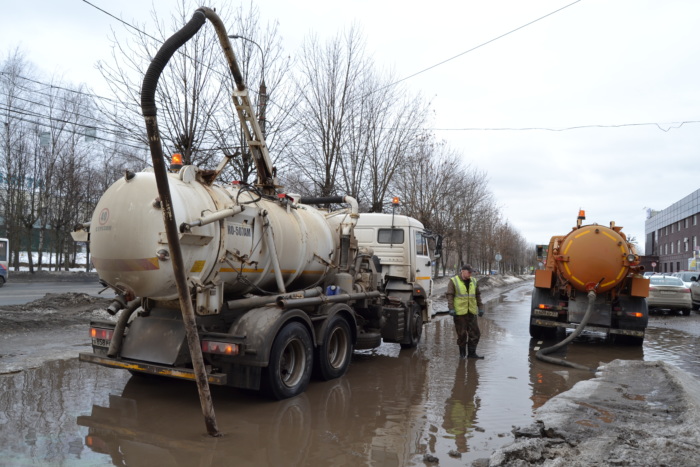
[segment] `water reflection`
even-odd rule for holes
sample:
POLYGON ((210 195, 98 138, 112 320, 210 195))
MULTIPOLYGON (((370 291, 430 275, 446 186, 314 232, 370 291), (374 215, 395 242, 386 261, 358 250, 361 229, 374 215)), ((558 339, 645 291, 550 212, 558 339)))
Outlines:
POLYGON ((445 401, 445 414, 443 426, 446 432, 454 438, 457 452, 464 453, 469 451, 467 440, 473 430, 480 404, 480 400, 476 395, 476 391, 479 384, 479 376, 476 361, 472 359, 462 359, 458 362, 451 396, 445 401))
POLYGON ((103 397, 99 395, 106 388, 124 384, 125 376, 99 368, 86 368, 78 364, 77 360, 63 361, 59 360, 46 363, 39 368, 10 375, 0 376, 0 465, 100 465, 90 451, 83 446, 83 434, 75 422, 76 417, 90 407, 93 402, 103 397))
POLYGON ((253 394, 217 387, 212 389, 218 425, 225 437, 216 440, 205 436, 201 413, 193 385, 177 381, 161 384, 132 377, 120 396, 110 395, 107 405, 93 404, 89 415, 77 417, 78 425, 89 428, 84 442, 91 450, 108 456, 114 465, 139 466, 163 465, 167 466, 212 465, 336 465, 369 464, 395 466, 406 465, 419 448, 423 399, 426 392, 426 362, 420 352, 401 352, 397 357, 357 354, 348 376, 334 381, 311 384, 306 393, 286 401, 268 402, 253 394))

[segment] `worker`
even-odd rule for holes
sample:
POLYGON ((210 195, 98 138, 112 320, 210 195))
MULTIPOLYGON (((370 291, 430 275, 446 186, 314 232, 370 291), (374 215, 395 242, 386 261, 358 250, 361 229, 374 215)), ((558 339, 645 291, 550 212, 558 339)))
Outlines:
POLYGON ((448 284, 446 295, 450 315, 454 318, 455 329, 457 334, 457 344, 459 348, 460 358, 473 358, 480 359, 484 357, 476 354, 476 350, 480 337, 480 330, 478 325, 477 316, 483 316, 483 305, 476 278, 472 278, 472 267, 468 263, 461 267, 460 273, 451 278, 448 284))

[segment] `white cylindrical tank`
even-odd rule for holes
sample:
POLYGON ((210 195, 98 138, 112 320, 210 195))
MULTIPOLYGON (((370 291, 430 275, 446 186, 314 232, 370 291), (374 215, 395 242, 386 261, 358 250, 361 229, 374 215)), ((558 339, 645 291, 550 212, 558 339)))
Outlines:
MULTIPOLYGON (((223 281, 225 294, 230 297, 250 292, 278 292, 269 242, 272 237, 283 279, 287 292, 322 282, 336 254, 339 241, 338 226, 313 207, 301 205, 296 208, 281 205, 278 201, 262 198, 253 192, 235 187, 208 186, 196 180, 194 167, 185 167, 179 173, 168 176, 176 224, 189 223, 218 211, 239 205, 244 208, 239 214, 205 225, 191 227, 190 231, 180 234, 184 268, 190 282, 205 285, 223 281)), ((141 172, 130 178, 124 177, 117 181, 104 193, 93 214, 90 231, 90 246, 93 263, 101 279, 110 285, 123 291, 129 297, 147 297, 155 299, 175 299, 177 295, 168 245, 153 172, 141 172)))

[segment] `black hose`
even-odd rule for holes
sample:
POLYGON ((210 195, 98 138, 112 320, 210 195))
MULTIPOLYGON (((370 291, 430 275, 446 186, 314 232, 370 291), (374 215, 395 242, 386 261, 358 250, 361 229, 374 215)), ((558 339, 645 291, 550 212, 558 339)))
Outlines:
POLYGON ((536 354, 536 358, 542 361, 583 370, 596 371, 596 369, 583 365, 568 361, 563 359, 546 356, 546 354, 551 353, 573 341, 584 329, 592 314, 596 297, 595 291, 588 291, 588 305, 583 318, 574 331, 566 338, 553 346, 541 349, 536 354))
POLYGON ((131 315, 140 307, 141 299, 137 297, 137 299, 130 301, 124 309, 123 309, 115 327, 108 351, 107 356, 113 358, 118 357, 120 353, 125 329, 131 315))
POLYGON ((163 70, 172 56, 177 50, 181 46, 194 36, 204 23, 206 18, 204 13, 200 8, 194 12, 192 19, 187 24, 168 39, 161 47, 151 62, 143 80, 141 92, 141 105, 143 116, 156 116, 157 110, 155 103, 155 96, 158 80, 163 70))
POLYGON ((340 204, 345 203, 345 196, 330 196, 326 197, 303 197, 298 201, 302 204, 311 204, 315 205, 332 204, 340 204))

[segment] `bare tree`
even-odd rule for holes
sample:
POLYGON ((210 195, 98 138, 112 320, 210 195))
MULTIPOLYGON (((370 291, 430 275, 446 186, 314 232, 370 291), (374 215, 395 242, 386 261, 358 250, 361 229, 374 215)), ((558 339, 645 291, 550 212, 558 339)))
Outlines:
MULTIPOLYGON (((229 171, 230 176, 246 182, 251 177, 254 165, 249 155, 230 95, 234 87, 219 41, 212 27, 205 25, 197 34, 180 48, 170 61, 159 81, 157 97, 165 153, 181 153, 185 164, 193 164, 210 168, 218 164, 217 154, 240 154, 229 171)), ((125 29, 130 35, 129 41, 121 41, 113 34, 113 50, 111 62, 99 62, 98 68, 116 97, 116 101, 101 105, 102 113, 114 128, 128 136, 130 141, 146 146, 146 138, 140 104, 141 79, 151 60, 164 41, 187 22, 197 7, 193 2, 181 0, 167 27, 153 12, 154 22, 158 25, 155 37, 141 30, 125 29)), ((267 80, 266 88, 275 90, 279 98, 276 102, 287 106, 286 93, 282 92, 284 77, 288 76, 289 60, 284 60, 277 24, 270 25, 261 33, 259 13, 251 2, 247 11, 240 5, 232 20, 230 10, 221 7, 217 12, 225 23, 231 23, 229 33, 246 39, 234 40, 234 50, 241 50, 238 59, 246 81, 267 80)), ((258 93, 254 103, 263 115, 268 135, 273 139, 283 133, 289 112, 284 107, 268 105, 270 93, 266 91, 262 97, 258 93)))
POLYGON ((394 184, 404 206, 404 213, 421 221, 428 229, 443 228, 449 222, 454 221, 448 216, 454 203, 444 202, 450 199, 451 195, 459 192, 461 183, 469 168, 462 165, 458 153, 450 149, 443 143, 435 142, 431 135, 425 135, 416 141, 413 153, 402 161, 400 170, 394 184))
POLYGON ((32 110, 31 95, 33 90, 22 77, 32 73, 31 66, 25 59, 23 54, 18 48, 10 52, 0 68, 0 112, 2 116, 2 136, 1 153, 2 168, 0 190, 0 201, 4 222, 5 234, 10 241, 11 255, 10 263, 17 271, 19 267, 19 254, 23 246, 23 217, 28 210, 27 185, 31 176, 30 142, 32 110))
POLYGON ((364 53, 364 44, 361 40, 357 28, 352 27, 343 35, 338 36, 323 46, 315 35, 307 38, 302 47, 299 76, 296 87, 302 99, 296 109, 295 116, 298 123, 298 144, 301 149, 291 154, 291 159, 305 177, 313 182, 316 195, 326 196, 335 194, 337 180, 349 136, 349 120, 352 114, 352 106, 360 105, 357 83, 362 81, 366 75, 369 63, 364 53))
POLYGON ((378 72, 374 63, 365 53, 364 41, 357 27, 353 26, 324 44, 315 36, 309 36, 303 45, 297 88, 302 98, 295 113, 298 129, 296 143, 300 149, 292 154, 292 159, 298 170, 297 179, 304 178, 312 181, 315 195, 326 196, 340 192, 354 196, 367 211, 381 212, 388 199, 392 181, 401 165, 410 154, 411 148, 424 124, 427 107, 419 97, 410 95, 402 86, 394 84, 390 75, 384 76, 378 72))
MULTIPOLYGON (((156 98, 161 116, 162 140, 169 153, 179 152, 183 157, 183 163, 206 165, 210 154, 199 150, 212 146, 214 139, 211 134, 212 119, 222 107, 226 96, 222 82, 226 77, 217 38, 212 28, 204 27, 173 56, 160 79, 156 98)), ((189 20, 196 7, 189 2, 181 1, 167 26, 152 12, 154 23, 158 26, 154 36, 145 32, 142 26, 138 30, 124 28, 131 36, 128 41, 119 40, 113 32, 113 47, 111 64, 104 61, 98 62, 98 68, 116 98, 117 107, 102 108, 104 117, 116 128, 129 136, 130 140, 143 145, 147 144, 140 104, 141 79, 162 43, 189 20)))

